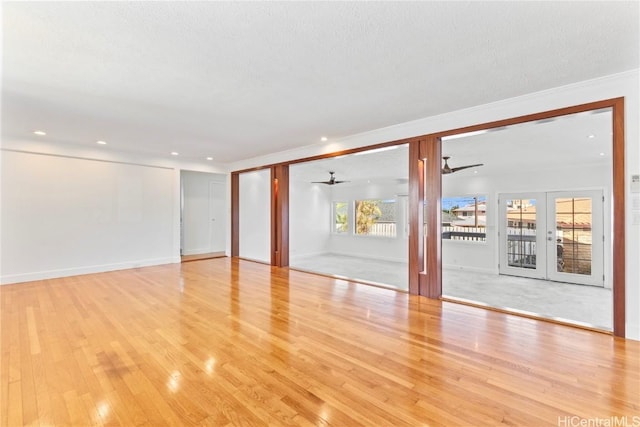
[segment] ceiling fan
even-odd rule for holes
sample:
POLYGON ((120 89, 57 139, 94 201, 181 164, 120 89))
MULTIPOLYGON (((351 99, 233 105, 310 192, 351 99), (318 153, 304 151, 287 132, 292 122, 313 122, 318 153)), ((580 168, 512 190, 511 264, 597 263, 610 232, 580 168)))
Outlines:
POLYGON ((448 165, 448 160, 451 156, 443 156, 444 164, 443 168, 442 169, 442 174, 448 174, 456 172, 465 169, 482 166, 485 164, 475 164, 452 168, 448 165))
POLYGON ((319 183, 329 185, 333 185, 341 183, 350 182, 348 181, 340 181, 336 180, 335 176, 335 172, 331 171, 329 172, 330 176, 330 177, 328 181, 323 181, 311 182, 314 183, 319 183))

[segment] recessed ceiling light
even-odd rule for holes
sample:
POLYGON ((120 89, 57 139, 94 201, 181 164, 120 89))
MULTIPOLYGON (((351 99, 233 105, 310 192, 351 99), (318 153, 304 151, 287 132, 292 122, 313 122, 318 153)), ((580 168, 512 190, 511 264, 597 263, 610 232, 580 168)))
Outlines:
POLYGON ((587 136, 589 137, 587 138, 591 139, 595 138, 595 135, 593 134, 591 134, 587 136))
POLYGON ((213 160, 213 159, 214 158, 210 157, 205 158, 210 161, 213 160))
POLYGON ((174 151, 174 152, 169 153, 174 156, 178 156, 179 154, 179 153, 174 151))
POLYGON ((602 152, 598 154, 601 156, 605 156, 605 154, 606 153, 602 152))
POLYGON ((474 174, 478 174, 478 173, 477 169, 475 172, 474 170, 474 174))
POLYGON ((107 142, 100 140, 96 141, 97 144, 102 145, 106 145, 107 143, 107 142))
POLYGON ((46 134, 46 132, 39 130, 37 130, 33 132, 35 134, 41 136, 45 136, 46 134))
POLYGON ((329 139, 325 136, 323 136, 322 138, 321 136, 321 141, 325 142, 329 139))

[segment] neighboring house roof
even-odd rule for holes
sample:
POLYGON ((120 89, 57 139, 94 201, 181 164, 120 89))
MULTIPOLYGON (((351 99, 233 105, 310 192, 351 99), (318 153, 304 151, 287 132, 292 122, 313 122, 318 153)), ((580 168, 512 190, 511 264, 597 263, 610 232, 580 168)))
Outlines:
MULTIPOLYGON (((451 210, 455 213, 460 212, 476 211, 475 204, 470 204, 463 207, 461 207, 451 210)), ((478 205, 477 210, 482 212, 486 212, 486 202, 479 202, 478 205)))
MULTIPOLYGON (((592 222, 592 204, 590 198, 568 198, 556 200, 556 224, 563 228, 573 226, 577 226, 581 228, 591 228, 592 222)), ((519 221, 525 223, 531 223, 536 222, 536 206, 532 205, 522 209, 510 208, 507 213, 507 219, 514 221, 519 221)))

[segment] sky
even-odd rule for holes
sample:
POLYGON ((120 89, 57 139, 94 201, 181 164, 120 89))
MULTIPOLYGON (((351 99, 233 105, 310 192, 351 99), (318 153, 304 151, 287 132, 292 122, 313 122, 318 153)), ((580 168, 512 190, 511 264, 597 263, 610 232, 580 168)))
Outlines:
MULTIPOLYGON (((468 196, 464 197, 442 197, 442 210, 448 210, 452 207, 457 205, 459 207, 468 206, 466 205, 473 204, 474 200, 473 196, 468 196)), ((486 202, 486 196, 477 196, 479 202, 486 202)))

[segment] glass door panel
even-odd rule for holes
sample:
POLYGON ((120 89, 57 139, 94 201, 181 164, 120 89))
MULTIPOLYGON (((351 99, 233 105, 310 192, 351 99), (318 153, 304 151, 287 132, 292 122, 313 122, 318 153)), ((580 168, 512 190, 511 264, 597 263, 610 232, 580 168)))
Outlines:
POLYGON ((581 192, 556 192, 548 194, 549 218, 549 237, 547 242, 549 254, 549 265, 556 265, 549 272, 549 279, 573 283, 603 286, 604 282, 603 271, 603 220, 602 191, 583 191, 581 192), (556 261, 552 263, 552 255, 556 261))
POLYGON ((511 207, 507 213, 507 256, 508 265, 512 267, 536 269, 536 234, 535 199, 531 200, 519 199, 511 199, 506 201, 507 205, 511 207))
POLYGON ((528 194, 505 194, 499 196, 500 216, 500 273, 502 274, 541 278, 545 276, 546 262, 544 243, 545 218, 544 211, 544 195, 536 193, 528 194))

